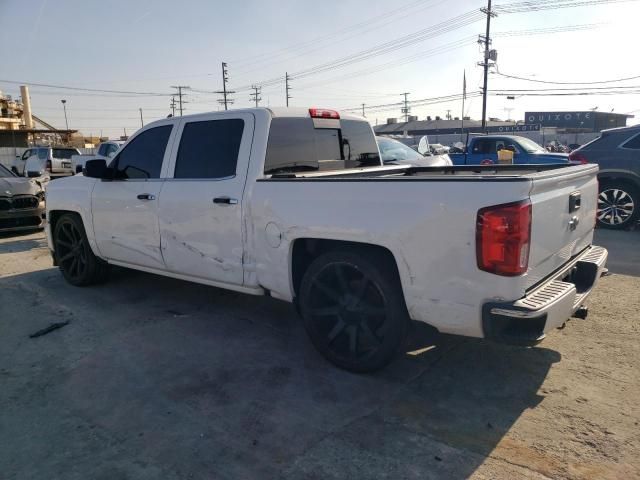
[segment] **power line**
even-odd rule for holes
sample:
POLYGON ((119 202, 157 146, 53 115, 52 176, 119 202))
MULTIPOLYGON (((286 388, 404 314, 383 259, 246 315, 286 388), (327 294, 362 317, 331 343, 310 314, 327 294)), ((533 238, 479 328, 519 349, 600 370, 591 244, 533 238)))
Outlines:
POLYGON ((574 82, 564 81, 557 81, 543 80, 530 78, 507 74, 501 72, 496 69, 496 74, 503 77, 532 82, 545 84, 568 85, 590 85, 601 84, 614 83, 637 79, 639 79, 640 75, 628 77, 607 80, 597 81, 581 82, 583 81, 574 82))
POLYGON ((607 4, 623 3, 628 2, 637 1, 639 0, 538 0, 534 1, 526 1, 495 5, 495 11, 502 13, 519 13, 545 10, 569 8, 607 4))
POLYGON ((25 85, 49 88, 59 89, 73 91, 93 92, 104 93, 124 94, 131 95, 158 96, 167 96, 171 93, 147 92, 128 91, 97 89, 76 87, 61 85, 46 84, 23 81, 0 79, 0 82, 14 84, 25 85))

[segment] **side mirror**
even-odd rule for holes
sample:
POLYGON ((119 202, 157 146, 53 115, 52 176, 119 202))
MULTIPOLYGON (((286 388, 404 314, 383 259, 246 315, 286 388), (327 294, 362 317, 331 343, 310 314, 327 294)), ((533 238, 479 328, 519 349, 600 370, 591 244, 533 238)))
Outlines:
POLYGON ((424 156, 426 154, 430 152, 429 141, 428 143, 428 138, 427 136, 423 136, 419 141, 418 147, 417 151, 424 156))
POLYGON ((104 178, 107 171, 107 167, 105 159, 93 159, 86 162, 84 169, 84 176, 92 178, 104 178))

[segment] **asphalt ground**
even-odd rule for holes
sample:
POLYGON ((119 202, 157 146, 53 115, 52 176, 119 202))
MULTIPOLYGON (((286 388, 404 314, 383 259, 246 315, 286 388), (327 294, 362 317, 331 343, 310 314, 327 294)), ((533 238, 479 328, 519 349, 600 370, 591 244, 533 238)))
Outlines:
POLYGON ((589 319, 571 321, 535 348, 509 347, 467 338, 438 335, 418 324, 413 326, 411 350, 379 374, 356 375, 333 368, 314 350, 290 304, 121 269, 115 270, 108 284, 80 289, 67 285, 51 262, 42 233, 0 237, 0 479, 22 479, 387 479, 640 478, 640 231, 614 232, 598 230, 595 243, 609 248, 611 275, 602 278, 590 301, 589 319), (66 326, 33 339, 29 336, 53 323, 68 322, 66 326))

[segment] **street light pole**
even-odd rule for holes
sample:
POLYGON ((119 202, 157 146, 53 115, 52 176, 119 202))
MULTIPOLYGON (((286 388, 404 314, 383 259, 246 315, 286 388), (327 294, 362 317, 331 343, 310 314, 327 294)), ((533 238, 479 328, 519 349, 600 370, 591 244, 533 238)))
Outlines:
POLYGON ((64 99, 61 100, 63 106, 65 119, 66 129, 69 130, 68 122, 67 118, 66 105, 66 100, 64 99))

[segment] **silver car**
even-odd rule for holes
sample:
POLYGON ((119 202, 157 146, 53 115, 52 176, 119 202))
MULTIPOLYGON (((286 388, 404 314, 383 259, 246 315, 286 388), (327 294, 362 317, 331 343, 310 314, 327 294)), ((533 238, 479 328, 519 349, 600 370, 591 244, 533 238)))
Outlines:
POLYGON ((424 155, 409 147, 399 141, 390 138, 377 136, 376 139, 381 154, 382 160, 385 165, 407 165, 417 167, 434 167, 451 166, 452 162, 447 154, 440 154, 434 155, 430 154, 424 155))

